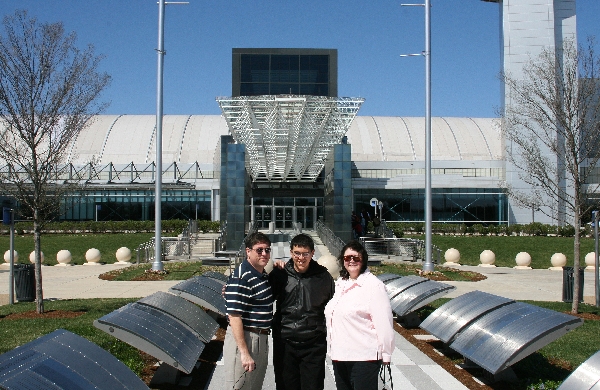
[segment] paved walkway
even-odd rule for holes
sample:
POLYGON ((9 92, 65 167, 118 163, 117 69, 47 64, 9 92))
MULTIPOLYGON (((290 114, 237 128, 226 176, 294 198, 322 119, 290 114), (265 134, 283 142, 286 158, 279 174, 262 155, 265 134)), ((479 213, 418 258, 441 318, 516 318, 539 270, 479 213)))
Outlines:
MULTIPOLYGON (((125 267, 121 265, 99 265, 97 266, 78 266, 64 267, 44 266, 43 271, 44 298, 50 299, 109 298, 141 298, 158 291, 166 291, 179 281, 135 282, 120 282, 100 280, 98 274, 125 267)), ((562 300, 562 272, 546 270, 520 270, 509 268, 491 268, 463 266, 461 270, 471 270, 486 275, 488 279, 478 282, 445 282, 458 288, 447 297, 455 297, 474 290, 478 290, 514 299, 524 300, 557 301, 562 300)), ((392 358, 392 371, 395 388, 424 390, 437 389, 466 389, 457 380, 401 336, 396 336, 396 350, 392 358)), ((6 304, 8 300, 8 267, 0 265, 0 304, 6 304)), ((592 272, 585 272, 584 295, 589 303, 593 303, 594 291, 594 278, 592 272)), ((219 361, 208 389, 220 388, 222 372, 222 361, 219 361)), ((272 358, 270 358, 264 389, 274 389, 274 378, 272 368, 272 358)), ((332 367, 328 364, 326 388, 334 388, 332 367)), ((329 253, 326 247, 317 241, 317 256, 329 253)))

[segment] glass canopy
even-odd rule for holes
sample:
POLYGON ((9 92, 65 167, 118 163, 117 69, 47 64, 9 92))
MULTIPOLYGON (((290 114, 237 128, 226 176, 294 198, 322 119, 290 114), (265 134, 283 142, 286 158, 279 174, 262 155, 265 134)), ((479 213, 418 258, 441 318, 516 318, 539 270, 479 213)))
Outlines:
POLYGON ((217 99, 232 135, 236 142, 246 144, 246 167, 253 181, 283 181, 314 182, 323 168, 325 160, 333 146, 341 141, 363 102, 363 98, 324 97, 316 96, 281 95, 264 95, 266 96, 219 97, 217 99))

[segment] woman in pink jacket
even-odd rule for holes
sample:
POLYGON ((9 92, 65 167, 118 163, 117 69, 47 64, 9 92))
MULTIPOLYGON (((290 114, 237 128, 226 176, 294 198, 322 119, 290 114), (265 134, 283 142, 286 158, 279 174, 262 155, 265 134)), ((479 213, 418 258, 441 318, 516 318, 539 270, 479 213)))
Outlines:
POLYGON ((327 328, 328 354, 332 360, 337 390, 355 389, 361 390, 377 389, 379 371, 382 364, 389 364, 395 344, 395 334, 390 303, 384 284, 367 269, 368 253, 358 241, 351 241, 342 248, 339 260, 342 264, 339 278, 336 282, 334 297, 326 304, 325 312, 327 328))

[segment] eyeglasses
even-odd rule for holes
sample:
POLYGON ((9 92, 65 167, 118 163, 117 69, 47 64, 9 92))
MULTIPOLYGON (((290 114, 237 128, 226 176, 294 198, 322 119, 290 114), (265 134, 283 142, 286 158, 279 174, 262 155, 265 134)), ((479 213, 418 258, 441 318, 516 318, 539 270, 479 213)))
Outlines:
POLYGON ((352 261, 357 262, 361 262, 361 260, 362 260, 360 256, 350 255, 345 255, 347 256, 343 256, 344 263, 345 262, 350 262, 352 261))
POLYGON ((293 251, 292 253, 294 257, 301 258, 299 257, 307 258, 311 256, 311 252, 299 252, 293 251))
POLYGON ((254 250, 257 254, 262 255, 263 251, 266 254, 270 254, 271 252, 271 248, 258 248, 254 249, 254 248, 250 250, 254 250))

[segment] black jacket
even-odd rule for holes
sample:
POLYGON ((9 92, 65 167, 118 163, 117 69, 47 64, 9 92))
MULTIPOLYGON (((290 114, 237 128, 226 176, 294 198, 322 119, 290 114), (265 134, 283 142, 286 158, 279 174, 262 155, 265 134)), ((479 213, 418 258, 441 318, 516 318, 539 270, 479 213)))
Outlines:
POLYGON ((293 341, 306 341, 326 334, 326 325, 324 313, 325 305, 333 297, 335 285, 333 279, 325 267, 318 264, 315 260, 311 260, 308 270, 304 273, 295 272, 293 260, 291 258, 285 265, 284 269, 274 268, 269 275, 269 279, 276 302, 276 310, 273 322, 273 336, 293 341))

